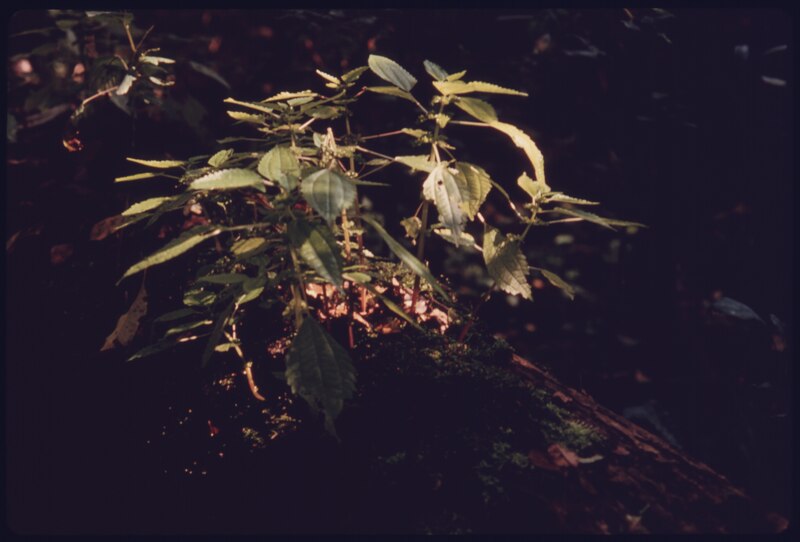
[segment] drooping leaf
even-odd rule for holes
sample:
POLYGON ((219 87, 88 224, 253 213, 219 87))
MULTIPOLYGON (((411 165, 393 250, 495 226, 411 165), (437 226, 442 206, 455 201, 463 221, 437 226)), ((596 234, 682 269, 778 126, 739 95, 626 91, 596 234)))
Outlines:
POLYGON ((546 269, 536 268, 537 270, 541 272, 550 283, 554 286, 563 290, 566 295, 572 300, 574 300, 575 294, 574 288, 560 277, 556 274, 546 269))
POLYGON ((276 182, 287 191, 291 191, 297 186, 300 175, 300 167, 299 160, 291 149, 286 146, 281 145, 274 147, 263 156, 259 162, 258 167, 259 173, 268 179, 276 182))
POLYGON ((129 157, 125 159, 131 162, 149 167, 161 169, 166 169, 183 166, 187 163, 185 161, 175 160, 148 160, 132 158, 129 157))
POLYGON ((132 175, 120 177, 115 178, 114 182, 126 182, 139 180, 158 177, 163 175, 157 172, 146 172, 144 173, 134 174, 132 175))
POLYGON ((221 228, 214 229, 208 226, 198 226, 186 232, 182 235, 170 242, 159 250, 130 267, 120 280, 151 267, 168 261, 186 252, 200 243, 217 235, 223 231, 221 228))
POLYGON ((424 60, 423 64, 427 73, 432 77, 438 81, 444 81, 448 78, 448 73, 438 65, 428 60, 424 60))
POLYGON ((351 207, 355 201, 356 195, 356 188, 350 179, 339 173, 330 169, 321 169, 305 177, 301 184, 301 192, 310 205, 329 223, 333 223, 337 217, 341 215, 342 210, 351 207))
POLYGON ((423 171, 428 173, 432 172, 437 163, 429 160, 429 155, 412 155, 410 156, 396 156, 394 160, 409 167, 413 170, 423 171))
POLYGON ((270 114, 278 107, 276 106, 265 103, 261 103, 245 102, 233 99, 234 98, 226 98, 224 102, 259 111, 270 114))
POLYGON ((207 174, 193 181, 189 186, 189 190, 227 190, 245 188, 252 188, 264 192, 265 190, 263 178, 255 172, 251 170, 238 168, 230 168, 217 171, 207 174))
POLYGON ((526 299, 532 299, 532 292, 526 278, 530 270, 524 255, 521 251, 517 240, 505 237, 496 228, 490 228, 484 233, 483 248, 483 254, 489 275, 495 280, 498 288, 512 295, 520 295, 526 299))
POLYGON ((396 62, 386 57, 372 54, 368 58, 368 65, 371 70, 382 79, 408 92, 413 88, 417 81, 411 74, 396 62))
POLYGON ((515 145, 523 150, 529 159, 534 169, 536 180, 541 182, 547 185, 545 176, 544 161, 543 155, 531 138, 516 126, 498 121, 489 123, 489 125, 510 137, 515 145))
POLYGON ((413 103, 416 103, 416 101, 412 95, 406 91, 392 86, 381 86, 377 87, 367 87, 367 90, 371 92, 399 97, 407 100, 413 103))
POLYGON ((171 197, 157 197, 144 200, 133 205, 124 211, 121 216, 128 216, 143 213, 159 207, 163 203, 172 199, 171 197))
POLYGON ((555 212, 572 217, 581 218, 585 220, 613 230, 615 229, 614 226, 627 227, 646 227, 645 225, 640 223, 613 219, 605 218, 589 212, 578 209, 572 209, 559 207, 554 209, 555 212))
POLYGON ((413 255, 399 243, 378 223, 373 219, 364 215, 362 219, 378 232, 394 254, 412 271, 423 279, 429 284, 445 299, 449 299, 449 297, 430 271, 427 266, 413 255))
POLYGON ((465 184, 466 190, 462 190, 462 198, 463 208, 469 220, 474 219, 481 206, 486 199, 492 187, 492 181, 488 173, 482 168, 476 165, 464 162, 457 162, 456 167, 465 184))
POLYGON ((356 371, 346 350, 331 337, 314 318, 309 316, 305 318, 289 349, 286 361, 287 365, 285 375, 292 392, 300 396, 314 408, 321 408, 325 416, 325 424, 327 429, 335 434, 333 421, 341 411, 345 400, 351 398, 355 390, 356 371))
POLYGON ((527 97, 528 93, 502 87, 491 83, 476 81, 471 82, 455 81, 446 81, 442 82, 436 81, 432 83, 443 95, 454 95, 465 94, 474 92, 513 95, 527 97))
POLYGON ((233 149, 226 149, 218 152, 211 156, 207 162, 209 166, 217 168, 221 167, 233 154, 233 149))
POLYGON ((492 105, 485 101, 476 98, 460 97, 455 103, 455 105, 475 118, 486 123, 491 123, 498 120, 497 114, 492 105))
POLYGON ((264 116, 259 114, 254 114, 236 111, 227 111, 228 116, 235 120, 244 122, 257 123, 262 123, 264 119, 264 116))
POLYGON ((445 164, 438 164, 428 176, 423 185, 423 194, 426 199, 435 203, 441 223, 448 229, 453 232, 453 240, 457 245, 461 243, 461 233, 467 217, 462 207, 462 187, 451 173, 445 164))
POLYGON ((100 351, 106 351, 114 348, 116 344, 123 346, 127 346, 133 339, 139 327, 140 320, 147 313, 147 294, 143 281, 140 289, 134 301, 126 313, 120 316, 114 329, 110 335, 106 338, 105 342, 100 351))
POLYGON ((539 181, 532 180, 524 171, 520 176, 517 181, 518 186, 524 190, 532 199, 533 202, 538 202, 541 195, 548 193, 549 187, 545 184, 539 181))
POLYGON ((212 69, 202 64, 198 63, 194 61, 190 61, 189 63, 192 69, 199 73, 208 77, 216 81, 226 88, 230 90, 231 86, 219 73, 212 69))
POLYGON ((244 239, 235 242, 231 247, 231 250, 236 257, 240 259, 255 255, 266 249, 268 243, 265 238, 257 237, 250 238, 244 239))
POLYGON ((302 219, 289 223, 287 233, 292 244, 296 247, 301 258, 318 274, 324 279, 337 287, 337 289, 342 290, 342 261, 340 249, 332 233, 328 227, 320 225, 314 225, 307 221, 302 219))
POLYGON ((136 81, 136 76, 132 74, 126 74, 120 83, 116 90, 114 94, 118 96, 123 96, 127 94, 135 81, 136 81))

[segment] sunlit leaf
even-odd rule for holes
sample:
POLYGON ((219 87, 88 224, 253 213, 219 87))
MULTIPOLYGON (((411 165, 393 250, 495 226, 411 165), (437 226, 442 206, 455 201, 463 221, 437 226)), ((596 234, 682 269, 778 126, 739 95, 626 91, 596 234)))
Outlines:
POLYGON ((496 228, 490 228, 484 233, 483 248, 483 254, 489 275, 495 280, 498 288, 512 295, 520 295, 526 299, 532 299, 532 292, 526 278, 529 272, 528 265, 524 255, 521 251, 517 240, 505 237, 496 228))
POLYGON ((223 231, 220 228, 214 229, 208 226, 199 226, 192 229, 170 242, 162 248, 129 268, 120 280, 151 267, 168 261, 186 252, 200 243, 217 235, 223 231))
POLYGON ((371 92, 395 96, 405 99, 413 103, 416 103, 416 101, 412 95, 406 91, 392 86, 382 86, 378 87, 367 87, 367 90, 371 92))
POLYGON ((216 347, 219 343, 226 325, 234 310, 236 306, 234 302, 230 302, 218 317, 205 348, 201 360, 201 364, 204 368, 210 359, 211 356, 214 352, 216 347))
POLYGON ((216 81, 229 90, 231 88, 230 84, 216 71, 202 64, 198 63, 194 61, 189 61, 190 67, 197 72, 210 78, 216 81))
POLYGON ((165 202, 171 200, 171 197, 158 197, 154 198, 150 198, 137 203, 125 210, 122 214, 122 216, 128 216, 146 212, 156 208, 165 202))
POLYGON ((353 69, 342 75, 341 79, 348 83, 352 83, 356 81, 363 73, 370 68, 367 66, 362 66, 353 69))
POLYGON ((528 93, 502 87, 491 83, 476 81, 472 82, 454 81, 436 81, 432 83, 443 95, 455 95, 471 93, 475 92, 512 95, 527 97, 528 93))
POLYGON ((265 190, 263 178, 255 172, 251 170, 236 168, 224 169, 207 174, 193 181, 189 186, 189 190, 227 190, 245 188, 252 188, 264 192, 265 190))
POLYGON ((231 250, 235 256, 239 259, 255 255, 265 250, 268 244, 267 240, 265 238, 257 237, 253 237, 237 241, 231 246, 231 250))
POLYGON ((291 191, 297 186, 300 175, 300 167, 299 160, 289 147, 281 145, 274 147, 263 156, 259 162, 258 167, 259 173, 268 179, 276 182, 287 191, 291 191))
POLYGON ((186 165, 186 161, 172 160, 147 160, 132 158, 129 157, 125 159, 131 162, 150 167, 161 169, 167 169, 186 165))
POLYGON ((560 277, 556 274, 552 272, 545 269, 537 268, 536 269, 541 272, 550 283, 554 286, 563 290, 566 295, 573 301, 575 296, 574 288, 560 277))
POLYGON ((207 163, 211 166, 217 168, 221 167, 233 154, 233 149, 225 149, 227 150, 222 150, 216 153, 210 157, 207 163))
POLYGON ((439 81, 443 81, 447 79, 448 75, 446 71, 436 64, 428 60, 424 60, 423 64, 427 73, 435 79, 439 81))
POLYGON ((465 185, 465 190, 462 190, 462 200, 463 208, 469 220, 474 219, 476 215, 491 189, 492 185, 492 181, 488 173, 482 168, 476 165, 464 162, 457 162, 456 167, 465 185))
POLYGON ((487 123, 491 123, 498 120, 497 114, 492 105, 485 101, 474 98, 462 97, 455 102, 455 105, 480 121, 487 123))
POLYGON ((417 81, 411 74, 396 62, 386 57, 372 54, 368 58, 368 65, 371 70, 382 79, 408 92, 413 88, 417 81))
POLYGON ((492 127, 504 133, 512 139, 513 143, 524 151, 533 166, 537 182, 540 181, 547 186, 544 167, 544 157, 532 139, 520 129, 513 125, 497 121, 488 124, 492 127))
POLYGON ((413 170, 422 171, 429 173, 433 171, 436 163, 430 160, 428 155, 414 155, 410 156, 398 156, 394 158, 394 160, 409 167, 413 170))
POLYGON ((462 207, 462 187, 451 173, 445 164, 440 164, 433 169, 426 179, 423 185, 423 194, 426 199, 435 203, 441 223, 445 227, 453 232, 454 243, 460 244, 460 235, 467 220, 467 217, 462 207))

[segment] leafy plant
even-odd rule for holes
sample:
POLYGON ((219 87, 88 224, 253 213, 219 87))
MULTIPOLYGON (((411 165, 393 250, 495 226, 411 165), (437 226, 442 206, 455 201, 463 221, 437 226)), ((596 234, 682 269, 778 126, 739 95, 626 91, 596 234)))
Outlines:
MULTIPOLYGON (((461 310, 452 292, 435 277, 425 262, 426 238, 433 233, 463 250, 481 251, 494 288, 528 299, 532 298, 528 277, 532 268, 572 296, 571 286, 550 271, 529 266, 521 247, 532 227, 585 220, 610 228, 640 224, 604 218, 577 208, 597 204, 552 190, 546 179, 543 155, 529 135, 514 125, 501 121, 485 95, 525 97, 526 93, 481 81, 465 80, 466 71, 451 74, 429 60, 423 64, 436 92, 427 108, 413 94, 418 79, 390 58, 371 54, 368 64, 337 76, 317 71, 329 93, 306 90, 280 93, 257 102, 227 99, 233 121, 251 126, 259 138, 228 138, 224 149, 210 156, 196 156, 183 161, 128 158, 148 171, 116 178, 119 183, 159 177, 171 180, 178 192, 141 201, 124 211, 113 227, 115 231, 146 220, 149 226, 178 210, 195 217, 183 233, 124 272, 124 279, 195 250, 196 278, 188 280, 181 307, 155 320, 169 325, 160 341, 133 355, 133 359, 192 341, 205 340, 203 365, 217 352, 235 351, 250 375, 258 346, 242 339, 238 331, 249 319, 281 307, 287 338, 285 378, 293 391, 325 414, 326 427, 333 432, 333 421, 355 390, 356 370, 349 351, 356 349, 355 333, 374 337, 377 329, 409 324, 424 333, 442 332, 460 320, 464 325, 458 339, 462 341, 473 317, 461 310), (445 133, 451 124, 498 130, 520 149, 528 161, 515 184, 526 200, 520 206, 507 188, 482 167, 459 160, 445 133), (419 179, 421 203, 415 214, 401 222, 416 248, 415 255, 382 225, 379 216, 364 209, 361 191, 393 189, 389 184, 369 180, 389 166, 400 166, 419 179), (421 112, 418 124, 368 136, 351 130, 352 104, 370 94, 387 95, 406 101, 421 112), (480 210, 493 188, 504 197, 523 232, 504 232, 487 222, 480 210), (364 237, 374 231, 402 264, 391 264, 366 249, 364 237), (382 138, 409 142, 393 156, 368 148, 369 141, 382 138), (343 347, 331 332, 334 321, 347 322, 349 348, 343 347), (384 83, 357 88, 367 70, 384 83), (482 244, 474 239, 482 228, 482 244)), ((254 396, 261 397, 252 383, 254 396)))

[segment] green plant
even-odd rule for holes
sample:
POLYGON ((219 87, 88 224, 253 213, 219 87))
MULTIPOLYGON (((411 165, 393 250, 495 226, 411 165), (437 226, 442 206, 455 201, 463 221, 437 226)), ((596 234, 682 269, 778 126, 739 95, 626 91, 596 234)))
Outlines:
MULTIPOLYGON (((450 74, 426 59, 424 66, 437 93, 427 108, 411 93, 418 81, 395 61, 373 54, 366 65, 337 76, 317 71, 332 94, 326 96, 310 90, 283 92, 256 103, 227 98, 234 121, 252 126, 260 138, 227 138, 224 143, 251 147, 237 150, 230 146, 214 154, 181 160, 128 160, 150 168, 147 172, 116 178, 118 183, 162 176, 175 182, 179 193, 146 199, 124 211, 115 226, 117 230, 145 220, 150 226, 176 210, 194 216, 194 226, 125 271, 123 280, 199 247, 195 278, 189 279, 181 307, 155 320, 168 327, 160 341, 135 354, 131 360, 187 342, 205 339, 204 366, 215 352, 233 351, 245 365, 255 397, 262 398, 251 379, 256 346, 240 337, 239 328, 257 313, 282 307, 286 337, 294 335, 287 351, 285 377, 293 392, 324 413, 327 428, 333 432, 333 421, 355 391, 356 371, 349 352, 330 333, 333 320, 347 321, 349 350, 355 349, 354 322, 368 335, 376 330, 380 306, 405 324, 430 333, 422 324, 435 319, 443 330, 460 318, 464 324, 457 340, 462 340, 475 314, 461 312, 451 291, 437 280, 424 262, 426 239, 432 232, 458 247, 481 251, 495 288, 531 300, 528 276, 532 268, 572 296, 571 286, 549 271, 529 266, 520 247, 533 226, 586 220, 609 228, 639 224, 603 218, 576 207, 596 204, 552 190, 546 180, 543 155, 523 130, 499 120, 492 105, 474 95, 528 96, 523 92, 480 81, 464 81, 466 71, 450 74), (456 124, 500 131, 522 150, 531 167, 516 180, 528 201, 517 206, 508 191, 483 168, 457 159, 446 135, 447 127, 456 124), (419 175, 421 203, 415 214, 401 222, 417 249, 414 255, 379 223, 378 215, 363 211, 359 190, 391 186, 367 179, 395 163, 419 175), (399 97, 421 111, 418 124, 368 136, 351 130, 352 104, 368 93, 399 97), (519 234, 503 233, 484 219, 480 208, 493 188, 503 195, 523 231, 519 234), (370 140, 393 137, 427 149, 427 153, 398 152, 394 157, 368 148, 370 140), (364 248, 364 235, 376 232, 405 268, 388 263, 364 248), (357 82, 369 69, 389 85, 357 88, 357 82), (480 221, 484 237, 480 246, 467 230, 480 221), (401 278, 409 270, 414 278, 406 281, 401 278)), ((117 332, 138 325, 138 316, 121 318, 117 332)))

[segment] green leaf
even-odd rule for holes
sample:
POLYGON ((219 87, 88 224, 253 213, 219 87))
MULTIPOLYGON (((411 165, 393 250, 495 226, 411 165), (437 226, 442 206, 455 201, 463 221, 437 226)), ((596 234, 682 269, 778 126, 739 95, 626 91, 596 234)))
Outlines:
POLYGON ((216 153, 210 157, 207 163, 212 167, 218 168, 222 166, 233 154, 233 149, 225 149, 227 150, 222 150, 216 153))
POLYGON ((438 65, 428 60, 424 60, 423 64, 424 64, 425 69, 430 76, 439 81, 444 81, 448 78, 448 73, 438 65))
POLYGON ((291 100, 302 98, 313 98, 318 96, 318 93, 308 90, 293 92, 281 92, 263 101, 262 103, 276 102, 281 101, 287 102, 291 100))
POLYGON ((250 238, 244 239, 235 242, 231 247, 231 250, 237 259, 241 259, 258 254, 266 249, 268 243, 265 238, 257 237, 250 238))
POLYGON ((315 70, 319 76, 335 85, 340 85, 342 82, 338 77, 328 74, 318 69, 315 70))
POLYGON ((198 282, 205 282, 215 284, 233 284, 242 282, 248 279, 248 276, 240 273, 221 273, 223 274, 207 275, 198 279, 198 282))
POLYGON ((431 273, 427 266, 418 259, 387 233, 384 228, 373 219, 363 215, 363 220, 376 230, 386 243, 390 249, 408 268, 427 282, 445 299, 449 300, 449 297, 439 283, 431 273))
POLYGON ((181 319, 186 317, 191 316, 197 315, 197 312, 192 309, 182 308, 177 310, 171 311, 157 318, 152 322, 159 323, 168 322, 181 319))
POLYGON ((466 75, 466 70, 465 70, 449 75, 446 77, 446 81, 455 81, 459 80, 464 77, 465 73, 466 75))
POLYGON ((155 198, 150 198, 137 203, 125 210, 122 214, 122 216, 128 216, 143 213, 154 209, 158 207, 163 203, 172 199, 171 197, 157 197, 155 198))
POLYGON ((187 163, 185 161, 169 160, 149 160, 137 159, 129 157, 125 159, 131 162, 150 167, 161 169, 166 169, 183 166, 187 163))
POLYGON ((218 318, 215 324, 201 359, 201 364, 203 367, 207 366, 209 360, 220 340, 225 327, 229 319, 235 310, 236 304, 232 301, 227 305, 218 318))
POLYGON ((245 102, 236 100, 232 98, 226 98, 223 103, 229 103, 270 114, 278 107, 270 104, 261 103, 245 102))
POLYGON ((370 68, 367 66, 362 66, 353 69, 342 75, 341 79, 348 83, 352 83, 356 81, 363 73, 370 68))
POLYGON ((320 225, 314 225, 305 220, 302 219, 289 223, 287 231, 291 243, 296 247, 301 258, 319 275, 327 281, 335 285, 338 290, 342 291, 342 261, 340 249, 332 233, 328 227, 320 225))
POLYGON ((467 83, 462 81, 435 81, 432 85, 444 95, 456 95, 476 92, 511 95, 527 97, 528 93, 502 87, 489 83, 477 81, 467 83))
MULTIPOLYGON (((405 312, 402 308, 389 298, 382 294, 372 285, 366 281, 358 280, 353 281, 360 284, 382 302, 386 307, 418 330, 424 332, 425 330, 405 312)), ((346 279, 352 276, 351 274, 346 274, 346 279)))
POLYGON ((386 57, 372 54, 368 58, 368 65, 371 70, 382 79, 408 92, 413 88, 417 81, 411 74, 396 62, 386 57))
POLYGON ((252 188, 264 192, 264 182, 261 176, 251 170, 236 168, 225 169, 206 174, 195 180, 189 186, 189 190, 225 190, 245 188, 252 188))
POLYGON ((324 413, 326 429, 335 434, 333 421, 341 411, 345 400, 351 398, 355 390, 356 371, 346 350, 331 337, 313 317, 306 317, 299 329, 289 349, 286 361, 287 365, 285 375, 292 392, 300 396, 310 404, 314 409, 321 408, 324 413))
POLYGON ((274 147, 261 158, 258 165, 258 169, 259 173, 268 179, 276 182, 287 191, 290 191, 297 186, 300 175, 300 165, 298 159, 289 147, 281 145, 274 147))
POLYGON ((453 233, 452 238, 456 245, 461 244, 461 233, 466 222, 467 217, 462 206, 462 187, 466 189, 466 185, 461 185, 451 173, 445 164, 438 164, 423 182, 423 195, 426 199, 435 203, 441 223, 453 233))
POLYGON ((574 288, 560 277, 556 274, 552 272, 545 269, 539 268, 534 268, 542 273, 549 282, 554 286, 563 290, 566 295, 573 301, 575 296, 574 288))
POLYGON ((186 232, 157 251, 129 268, 120 280, 151 267, 168 261, 186 252, 200 243, 217 235, 222 232, 222 229, 213 229, 208 226, 198 226, 186 232))
POLYGON ((513 125, 497 121, 488 124, 492 127, 504 133, 512 139, 513 143, 524 151, 533 166, 537 182, 540 181, 547 187, 544 168, 544 157, 532 139, 520 129, 513 125))
POLYGON ((538 202, 541 195, 548 193, 549 187, 544 183, 532 180, 524 171, 520 176, 517 181, 518 186, 524 190, 532 199, 533 202, 538 202))
POLYGON ((406 232, 406 236, 411 239, 415 239, 418 237, 421 226, 421 220, 417 216, 414 216, 403 219, 400 224, 405 228, 406 232))
POLYGON ((197 321, 180 325, 170 329, 165 333, 164 338, 168 337, 193 329, 207 325, 212 324, 214 320, 200 320, 202 321, 197 321))
POLYGON ((525 257, 521 251, 517 240, 504 237, 496 228, 490 228, 484 233, 483 248, 483 254, 489 275, 495 280, 498 288, 512 295, 520 295, 526 299, 532 299, 532 292, 526 278, 529 272, 529 268, 525 257))
POLYGON ((367 87, 367 90, 371 92, 376 93, 395 96, 405 99, 413 103, 417 103, 416 102, 415 98, 408 92, 398 88, 389 86, 382 86, 378 87, 367 87))
POLYGON ((164 176, 160 173, 156 172, 146 172, 132 175, 115 178, 114 182, 124 182, 133 181, 164 176))
POLYGON ((152 355, 172 348, 178 345, 189 341, 185 338, 180 340, 162 340, 156 343, 143 348, 127 359, 127 361, 131 361, 152 355))
POLYGON ((458 162, 455 165, 466 186, 462 192, 463 208, 469 219, 470 220, 474 219, 481 206, 486 199, 492 187, 492 181, 489 175, 484 169, 479 166, 464 162, 458 162))
POLYGON ((546 194, 544 198, 546 202, 557 202, 568 203, 578 205, 599 205, 599 203, 597 202, 587 200, 570 196, 559 192, 551 192, 546 194))
POLYGON ((455 236, 450 229, 444 228, 438 228, 433 230, 434 233, 457 246, 472 246, 476 243, 474 237, 469 233, 462 231, 458 237, 455 236))
POLYGON ((627 227, 646 227, 646 225, 640 223, 613 219, 605 218, 589 212, 578 209, 571 209, 559 207, 552 210, 555 212, 572 217, 581 218, 585 220, 613 230, 615 229, 614 226, 627 227))
POLYGON ((262 123, 264 119, 264 115, 247 113, 236 111, 227 111, 226 113, 233 119, 238 121, 254 123, 262 123))
POLYGON ((429 135, 429 132, 425 130, 417 129, 406 128, 402 128, 401 131, 404 134, 419 139, 425 136, 429 135))
POLYGON ((230 85, 219 73, 212 69, 202 64, 198 63, 194 61, 189 61, 191 68, 197 72, 210 78, 216 81, 229 90, 232 89, 230 85))
POLYGON ((342 210, 352 206, 356 198, 356 188, 350 179, 333 170, 327 169, 321 169, 305 177, 301 184, 301 192, 310 205, 329 223, 333 223, 337 217, 341 215, 342 210))
POLYGON ((411 156, 398 156, 394 158, 395 161, 405 165, 416 171, 423 171, 428 173, 432 172, 436 165, 436 163, 429 160, 429 155, 413 155, 411 156))
POLYGON ((462 97, 455 102, 455 105, 475 118, 486 123, 491 123, 498 120, 497 114, 492 105, 485 101, 474 98, 462 97))
POLYGON ((242 283, 243 295, 238 298, 237 303, 239 305, 247 303, 256 299, 261 295, 265 287, 267 277, 262 274, 256 277, 248 278, 242 283))

